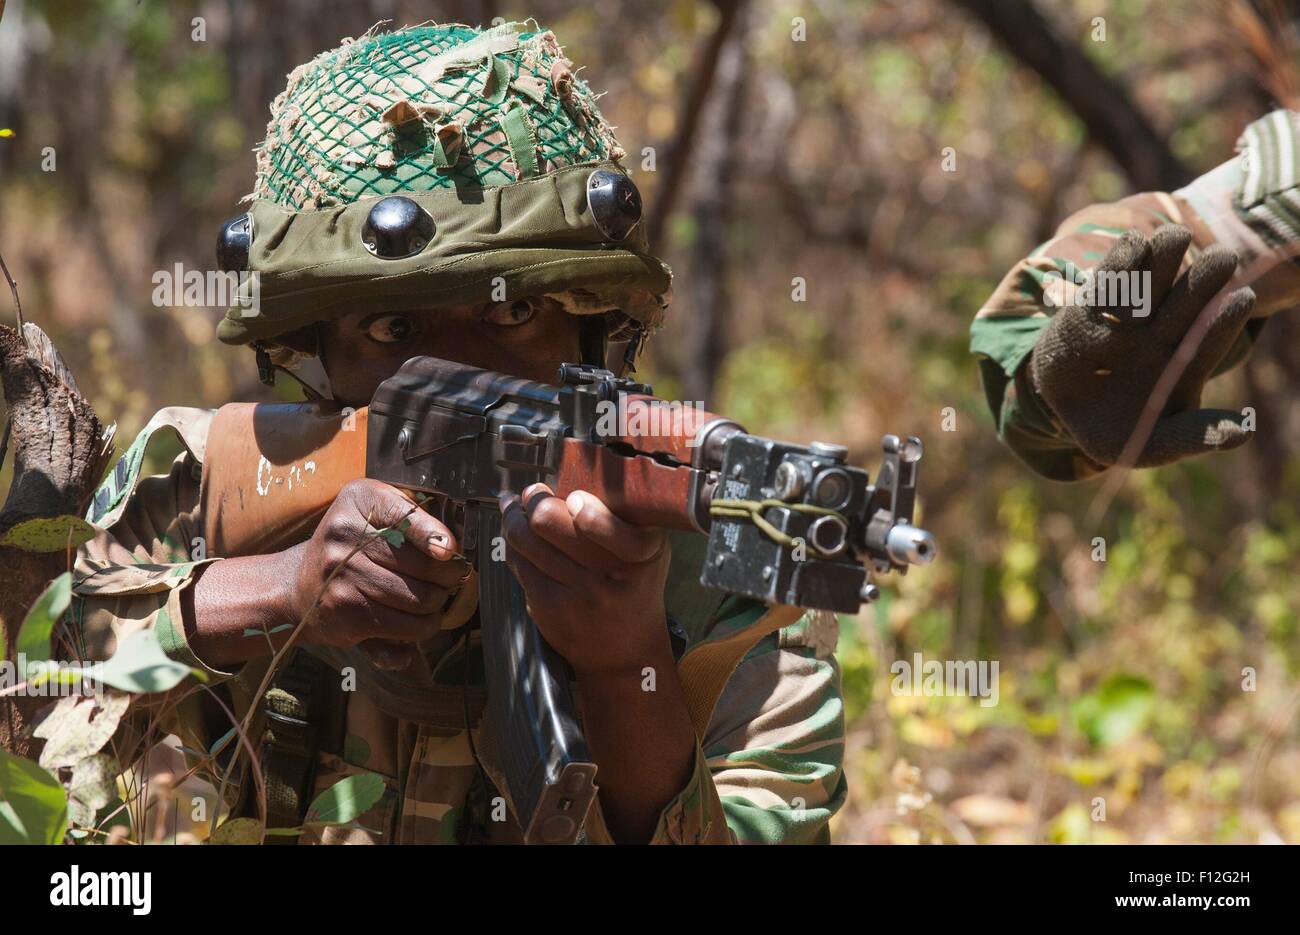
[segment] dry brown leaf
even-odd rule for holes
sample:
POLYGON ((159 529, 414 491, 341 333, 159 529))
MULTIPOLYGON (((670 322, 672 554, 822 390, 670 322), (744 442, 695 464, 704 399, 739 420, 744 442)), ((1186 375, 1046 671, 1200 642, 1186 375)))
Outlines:
POLYGON ((968 824, 983 827, 1011 826, 1022 827, 1032 824, 1034 820, 1033 810, 1026 804, 1006 797, 988 794, 973 794, 952 802, 950 808, 960 819, 968 824))

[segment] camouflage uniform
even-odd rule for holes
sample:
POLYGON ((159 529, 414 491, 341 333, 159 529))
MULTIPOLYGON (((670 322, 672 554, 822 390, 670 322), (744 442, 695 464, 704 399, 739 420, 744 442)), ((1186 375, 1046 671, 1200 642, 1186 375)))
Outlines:
POLYGON ((1098 264, 1121 234, 1133 227, 1148 235, 1165 223, 1180 223, 1192 231, 1193 241, 1183 262, 1183 270, 1207 247, 1217 242, 1235 251, 1241 262, 1231 287, 1250 285, 1257 294, 1254 316, 1216 372, 1238 365, 1247 355, 1268 316, 1300 300, 1300 269, 1293 260, 1300 243, 1300 181, 1296 169, 1300 147, 1300 113, 1276 111, 1250 125, 1239 139, 1237 156, 1179 191, 1140 193, 1113 203, 1088 206, 1065 220, 1052 238, 1015 265, 976 315, 971 330, 971 350, 979 358, 982 380, 1002 440, 1034 470, 1057 481, 1083 479, 1105 469, 1088 459, 1030 386, 1024 365, 1055 309, 1062 307, 1062 297, 1055 292, 1068 280, 1083 282, 1082 273, 1098 264))
MULTIPOLYGON (((667 284, 667 272, 635 238, 621 250, 591 240, 587 218, 567 200, 574 173, 622 156, 586 85, 574 77, 551 33, 426 26, 351 42, 290 75, 290 89, 276 101, 260 167, 253 216, 253 266, 264 271, 261 310, 231 309, 218 334, 227 343, 255 343, 281 367, 301 363, 273 341, 279 332, 308 323, 332 302, 408 308, 414 295, 473 300, 491 273, 499 272, 520 290, 542 283, 581 287, 573 314, 604 312, 592 297, 618 294, 618 310, 650 330, 660 322, 662 304, 647 300, 667 284), (400 191, 428 207, 455 210, 424 258, 386 265, 336 237, 355 228, 357 202, 400 191), (429 144, 412 156, 411 121, 432 126, 429 144), (522 204, 529 229, 515 230, 509 204, 522 204)), ((813 613, 762 640, 738 665, 698 742, 692 778, 662 812, 652 840, 659 843, 826 842, 829 819, 844 800, 844 729, 833 615, 813 613)), ((198 693, 156 727, 176 733, 191 750, 207 750, 231 727, 217 700, 241 717, 254 705, 267 660, 221 672, 194 655, 182 612, 182 596, 205 564, 221 559, 192 552, 203 528, 198 493, 211 411, 170 408, 153 419, 97 493, 89 517, 101 530, 77 557, 69 637, 84 659, 106 659, 126 634, 151 627, 169 656, 207 672, 214 694, 198 693), (166 476, 141 477, 145 449, 158 432, 177 432, 186 448, 166 476)), ((480 746, 470 699, 483 695, 481 648, 467 613, 451 613, 409 674, 417 691, 464 704, 465 719, 417 717, 386 699, 372 672, 352 691, 338 690, 343 726, 336 748, 319 750, 314 784, 318 792, 346 776, 371 772, 384 780, 385 797, 353 827, 308 832, 302 840, 426 843, 520 840, 514 817, 494 821, 494 792, 474 756, 480 746)), ((759 618, 763 606, 705 590, 697 583, 704 537, 679 535, 664 596, 668 615, 686 649, 727 637, 759 618)), ((590 841, 609 841, 597 802, 587 826, 590 841)))
MULTIPOLYGON (((728 683, 698 748, 692 779, 662 813, 653 841, 662 843, 827 842, 828 821, 846 797, 843 773, 844 728, 833 615, 810 613, 799 623, 763 640, 742 662, 728 683)), ((71 629, 85 660, 107 658, 121 639, 134 630, 153 627, 169 656, 206 671, 239 717, 246 713, 266 663, 249 663, 232 673, 211 668, 193 653, 187 640, 179 600, 201 566, 220 559, 190 560, 191 542, 201 534, 197 486, 210 411, 173 409, 161 412, 123 459, 128 469, 111 475, 99 503, 110 510, 98 519, 103 529, 78 555, 71 629), (155 432, 174 427, 188 446, 167 475, 140 477, 129 469, 155 432)), ((518 840, 517 824, 483 819, 489 792, 469 748, 478 733, 429 727, 388 714, 364 690, 346 693, 346 735, 341 751, 321 752, 316 781, 318 791, 349 775, 370 771, 384 778, 386 797, 359 823, 376 831, 326 831, 326 840, 446 843, 469 839, 518 840)), ((674 560, 664 599, 672 619, 706 621, 684 635, 688 646, 727 635, 755 620, 763 607, 704 590, 697 581, 703 538, 674 536, 674 560)), ((465 623, 422 646, 431 684, 481 693, 482 667, 476 631, 463 645, 465 623)), ((161 726, 177 733, 188 748, 207 750, 229 726, 219 711, 186 709, 184 718, 161 726)), ((589 837, 602 840, 601 822, 593 815, 589 837)))

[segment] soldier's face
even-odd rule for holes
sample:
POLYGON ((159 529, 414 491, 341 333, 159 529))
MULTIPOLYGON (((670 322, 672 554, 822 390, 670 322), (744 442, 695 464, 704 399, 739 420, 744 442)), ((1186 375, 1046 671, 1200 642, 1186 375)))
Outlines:
POLYGON ((347 405, 367 405, 379 384, 394 373, 407 360, 415 356, 433 356, 543 382, 553 382, 559 364, 577 359, 579 344, 579 317, 565 313, 555 301, 542 297, 493 304, 384 313, 353 312, 324 324, 321 329, 324 362, 335 398, 347 405))

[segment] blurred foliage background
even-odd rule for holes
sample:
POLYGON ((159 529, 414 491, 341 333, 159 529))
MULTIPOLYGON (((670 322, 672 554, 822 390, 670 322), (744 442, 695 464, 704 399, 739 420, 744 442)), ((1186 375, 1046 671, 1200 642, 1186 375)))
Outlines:
POLYGON ((117 420, 123 446, 158 407, 268 398, 247 351, 218 345, 212 331, 220 311, 153 307, 155 270, 210 267, 216 231, 253 185, 253 147, 263 138, 268 104, 293 66, 384 19, 397 23, 535 18, 554 29, 604 99, 651 211, 653 241, 677 272, 676 301, 642 371, 663 395, 704 400, 768 435, 841 440, 869 467, 887 430, 925 438, 922 522, 940 537, 941 560, 886 586, 884 600, 841 623, 840 647, 849 727, 850 802, 834 823, 839 842, 1300 841, 1300 454, 1300 324, 1290 312, 1271 321, 1252 361, 1214 384, 1208 405, 1256 406, 1260 433, 1243 451, 1131 475, 1103 511, 1099 484, 1057 485, 1035 477, 997 442, 967 346, 968 321, 1002 274, 1076 208, 1147 187, 1171 187, 1228 158, 1241 127, 1288 97, 1294 9, 1287 3, 1204 0, 743 0, 456 2, 260 0, 9 0, 0 38, 0 171, 0 248, 20 282, 26 313, 51 333, 101 416, 117 420), (889 664, 919 651, 928 659, 998 660, 1001 703, 892 695, 889 664), (1128 127, 1098 125, 1097 99, 1120 96, 1128 127), (1106 562, 1092 560, 1096 536, 1107 540, 1106 562))

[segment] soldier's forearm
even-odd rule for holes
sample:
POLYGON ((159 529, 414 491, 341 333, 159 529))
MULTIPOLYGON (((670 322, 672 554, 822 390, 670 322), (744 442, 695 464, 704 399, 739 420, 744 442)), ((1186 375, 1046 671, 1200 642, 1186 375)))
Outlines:
POLYGON ((1300 231, 1290 220, 1290 208, 1278 210, 1296 194, 1279 176, 1283 174, 1275 159, 1267 165, 1262 181, 1250 167, 1262 160, 1249 141, 1257 136, 1261 126, 1271 128, 1283 111, 1253 125, 1244 138, 1245 151, 1172 194, 1182 214, 1179 220, 1193 231, 1196 246, 1202 248, 1217 242, 1235 252, 1240 261, 1231 287, 1250 285, 1257 294, 1254 317, 1265 317, 1300 304, 1300 268, 1293 262, 1300 253, 1300 231))
POLYGON ((643 670, 585 676, 577 672, 585 735, 599 771, 597 778, 602 811, 611 834, 618 843, 645 843, 653 836, 661 811, 686 785, 691 776, 695 753, 695 737, 683 690, 667 639, 656 659, 648 659, 643 670))
POLYGON ((293 619, 291 558, 287 551, 266 556, 226 559, 207 566, 183 596, 184 625, 187 639, 195 654, 209 665, 220 668, 267 656, 284 644, 297 621, 293 619))

